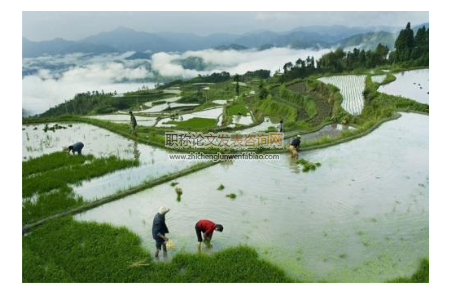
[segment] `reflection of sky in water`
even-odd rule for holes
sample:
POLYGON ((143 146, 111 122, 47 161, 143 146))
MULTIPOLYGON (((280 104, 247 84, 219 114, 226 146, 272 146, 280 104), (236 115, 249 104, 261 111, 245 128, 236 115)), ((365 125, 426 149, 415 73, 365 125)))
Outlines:
POLYGON ((398 95, 415 100, 421 103, 429 104, 429 69, 423 69, 421 70, 417 70, 407 71, 396 74, 395 73, 396 79, 394 82, 379 87, 378 91, 392 95, 398 95))
POLYGON ((140 166, 121 170, 85 182, 79 186, 74 186, 75 193, 82 195, 86 199, 100 198, 142 183, 147 180, 151 180, 173 172, 179 171, 195 163, 188 161, 171 161, 168 157, 169 152, 163 149, 137 143, 101 128, 86 124, 73 124, 72 128, 65 124, 59 124, 68 127, 64 129, 54 131, 43 132, 44 124, 34 125, 22 126, 26 129, 22 132, 23 148, 22 153, 24 158, 35 157, 53 152, 58 151, 76 142, 80 141, 85 144, 82 154, 92 154, 97 157, 102 156, 116 155, 121 158, 132 159, 139 159, 140 166))
POLYGON ((257 248, 261 256, 280 266, 292 276, 311 280, 379 282, 399 276, 409 275, 416 270, 420 258, 428 256, 429 218, 428 116, 404 114, 402 118, 384 124, 369 135, 345 144, 301 154, 305 159, 323 164, 315 172, 305 173, 285 155, 280 161, 237 161, 208 168, 176 180, 183 191, 181 202, 177 202, 174 188, 167 183, 88 211, 75 217, 80 220, 93 220, 127 227, 142 237, 144 246, 151 251, 155 248, 151 235, 152 218, 160 206, 169 206, 171 210, 167 217, 167 223, 176 247, 175 251, 195 251, 194 223, 201 218, 208 218, 224 225, 224 233, 215 233, 213 240, 214 250, 245 243, 257 248), (232 200, 224 196, 229 193, 236 193, 237 198, 232 200), (216 190, 221 183, 226 187, 223 191, 216 190))

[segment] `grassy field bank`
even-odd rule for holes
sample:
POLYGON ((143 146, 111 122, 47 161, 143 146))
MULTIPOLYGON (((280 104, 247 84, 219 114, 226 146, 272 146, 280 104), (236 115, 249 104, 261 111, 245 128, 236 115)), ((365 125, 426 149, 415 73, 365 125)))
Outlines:
MULTIPOLYGON (((106 224, 100 224, 89 222, 78 222, 69 217, 50 221, 22 238, 23 254, 22 260, 23 274, 23 282, 296 282, 306 282, 310 280, 294 280, 286 276, 282 269, 259 258, 255 250, 246 246, 232 247, 212 255, 179 253, 170 262, 160 262, 153 260, 151 256, 142 246, 139 237, 124 228, 116 228, 106 224)), ((429 260, 423 260, 417 272, 410 277, 395 277, 389 282, 429 282, 429 260)), ((193 245, 195 245, 195 238, 193 234, 193 245)))
POLYGON ((85 204, 83 199, 75 195, 69 184, 74 184, 110 173, 117 170, 137 166, 140 162, 133 160, 127 160, 119 159, 113 156, 104 158, 95 158, 91 155, 69 155, 65 152, 56 152, 33 159, 31 159, 22 163, 22 218, 23 224, 30 223, 59 212, 85 204))

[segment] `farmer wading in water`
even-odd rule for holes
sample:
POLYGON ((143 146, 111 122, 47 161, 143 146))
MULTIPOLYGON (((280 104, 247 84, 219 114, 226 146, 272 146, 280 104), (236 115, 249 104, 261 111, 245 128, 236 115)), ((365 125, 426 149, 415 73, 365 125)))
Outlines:
POLYGON ((215 231, 223 232, 223 226, 219 224, 215 224, 215 223, 209 220, 204 219, 197 222, 195 226, 195 229, 198 241, 197 247, 199 252, 201 250, 202 236, 201 234, 203 233, 204 243, 205 241, 206 246, 210 248, 212 244, 210 244, 213 234, 214 230, 215 231))
POLYGON ((152 230, 152 235, 156 242, 156 246, 155 257, 157 258, 159 257, 159 253, 162 247, 163 247, 163 256, 167 256, 167 251, 166 244, 169 239, 165 236, 166 233, 170 233, 166 225, 165 220, 165 215, 170 209, 165 207, 161 207, 158 212, 155 216, 153 221, 152 230))

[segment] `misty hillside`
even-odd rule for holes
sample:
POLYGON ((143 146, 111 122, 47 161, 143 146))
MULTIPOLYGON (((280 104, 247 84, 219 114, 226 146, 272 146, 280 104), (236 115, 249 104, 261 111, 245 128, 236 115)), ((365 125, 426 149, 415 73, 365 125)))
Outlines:
POLYGON ((397 35, 397 34, 390 33, 382 31, 383 32, 372 32, 364 34, 355 35, 342 40, 335 44, 343 48, 350 47, 359 47, 366 50, 374 50, 377 46, 380 43, 387 46, 390 50, 394 50, 394 45, 397 35))
POLYGON ((22 57, 36 57, 44 55, 59 55, 79 52, 82 53, 93 53, 97 54, 117 52, 118 50, 114 49, 114 48, 104 44, 94 44, 90 43, 69 41, 59 38, 48 41, 37 42, 31 41, 23 37, 22 40, 22 57))
MULTIPOLYGON (((49 41, 33 42, 23 37, 23 57, 34 57, 44 55, 52 55, 65 54, 77 52, 99 54, 113 52, 135 51, 140 52, 146 51, 157 52, 183 52, 189 50, 200 50, 212 48, 241 48, 264 48, 289 46, 295 48, 326 48, 340 46, 357 46, 370 49, 375 47, 379 42, 392 49, 394 45, 394 41, 400 28, 388 27, 372 27, 368 28, 337 26, 321 26, 299 27, 286 32, 257 31, 239 35, 222 33, 203 36, 186 33, 154 33, 140 32, 124 27, 120 27, 112 31, 97 34, 78 41, 69 41, 59 38, 49 41)), ((423 25, 429 27, 427 23, 414 27, 414 30, 423 25)))

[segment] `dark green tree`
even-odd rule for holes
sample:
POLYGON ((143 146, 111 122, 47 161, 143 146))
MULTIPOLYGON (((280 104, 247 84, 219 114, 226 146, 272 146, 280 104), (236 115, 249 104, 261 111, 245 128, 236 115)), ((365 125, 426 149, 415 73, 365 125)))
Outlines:
POLYGON ((395 42, 396 55, 395 56, 396 61, 401 62, 410 60, 411 56, 411 53, 414 48, 415 44, 414 33, 409 22, 406 26, 406 28, 402 30, 401 31, 398 36, 398 37, 395 42))
POLYGON ((240 84, 239 86, 240 77, 237 73, 234 77, 234 81, 236 82, 235 91, 236 91, 236 95, 239 96, 240 84))

